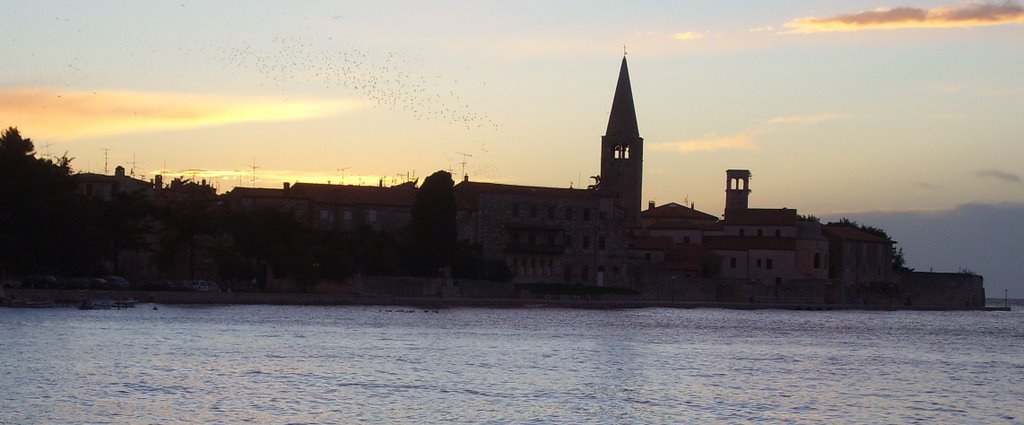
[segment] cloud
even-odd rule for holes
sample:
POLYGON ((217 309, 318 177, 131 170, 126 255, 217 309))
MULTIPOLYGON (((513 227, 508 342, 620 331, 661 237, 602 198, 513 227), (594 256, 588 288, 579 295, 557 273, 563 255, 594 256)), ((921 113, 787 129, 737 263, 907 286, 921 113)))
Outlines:
POLYGON ((684 32, 680 33, 675 33, 671 36, 673 40, 683 41, 687 41, 698 40, 704 38, 706 34, 695 32, 684 32))
POLYGON ((826 114, 785 116, 775 117, 764 121, 750 129, 732 136, 724 137, 711 136, 706 138, 674 142, 654 143, 649 149, 674 152, 685 154, 696 152, 722 150, 754 150, 759 148, 753 136, 768 134, 780 130, 780 127, 790 125, 811 125, 828 121, 846 120, 851 117, 845 114, 825 113, 826 114))
POLYGON ((364 107, 361 102, 345 99, 339 100, 290 99, 266 97, 242 97, 156 92, 111 91, 73 92, 43 89, 0 90, 0 119, 7 120, 2 125, 18 126, 38 139, 68 140, 118 134, 187 129, 250 122, 283 121, 302 120, 345 113, 364 107))
POLYGON ((1024 94, 1024 89, 1000 88, 987 87, 983 85, 964 84, 941 82, 931 82, 922 85, 923 89, 929 91, 947 95, 959 94, 994 97, 1011 96, 1024 94))
POLYGON ((1022 181, 1021 177, 1015 174, 993 169, 979 170, 974 174, 977 176, 984 179, 992 179, 1007 183, 1020 184, 1022 181))
POLYGON ((753 138, 748 134, 738 134, 733 136, 718 138, 712 138, 674 142, 658 143, 652 144, 650 149, 657 151, 672 151, 685 154, 695 152, 722 150, 753 150, 758 148, 753 138))
POLYGON ((756 33, 761 32, 772 32, 776 29, 772 26, 760 26, 762 27, 757 27, 749 29, 750 30, 747 31, 756 33))
POLYGON ((889 9, 878 9, 856 13, 823 18, 814 17, 795 19, 783 24, 789 30, 784 32, 801 34, 825 32, 848 32, 866 30, 881 30, 923 28, 962 28, 1003 25, 1024 24, 1024 8, 1014 0, 1003 3, 973 3, 961 6, 940 7, 928 9, 901 7, 889 9))
POLYGON ((851 116, 844 114, 825 113, 827 114, 808 115, 786 116, 775 117, 763 122, 764 125, 811 125, 823 122, 830 121, 848 120, 851 116))

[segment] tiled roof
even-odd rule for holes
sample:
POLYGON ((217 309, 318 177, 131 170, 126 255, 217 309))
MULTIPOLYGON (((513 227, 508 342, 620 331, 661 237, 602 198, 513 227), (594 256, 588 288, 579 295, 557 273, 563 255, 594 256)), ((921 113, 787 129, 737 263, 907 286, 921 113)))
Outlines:
POLYGON ((593 198, 599 196, 597 192, 592 190, 512 185, 480 182, 462 181, 454 187, 457 201, 461 207, 478 207, 480 195, 485 194, 495 194, 534 197, 580 199, 593 198))
POLYGON ((781 209, 730 209, 726 211, 725 225, 753 225, 776 226, 795 226, 798 221, 797 210, 783 208, 781 209))
POLYGON ((862 242, 881 243, 893 243, 890 240, 861 230, 853 227, 836 225, 827 225, 822 228, 827 235, 844 240, 849 240, 862 242))
POLYGON ((670 259, 706 259, 717 258, 718 256, 713 250, 703 245, 689 244, 676 244, 665 258, 670 259))
POLYGON ((629 240, 629 249, 636 250, 665 251, 672 245, 672 239, 668 237, 636 236, 629 240))
POLYGON ((726 250, 735 251, 758 250, 769 250, 790 251, 795 250, 796 244, 794 238, 764 237, 722 236, 708 236, 703 239, 705 246, 713 250, 726 250))
POLYGON ((403 207, 412 207, 416 199, 416 185, 412 181, 388 187, 374 186, 363 186, 336 184, 306 183, 295 183, 287 190, 292 198, 305 198, 320 204, 349 205, 369 205, 403 207))
POLYGON ((675 219, 702 220, 717 221, 717 217, 691 208, 686 206, 675 203, 669 203, 646 210, 641 213, 643 219, 675 219))
POLYGON ((79 173, 72 176, 76 179, 76 183, 89 183, 112 182, 133 184, 139 186, 151 186, 151 183, 127 175, 123 176, 108 175, 92 173, 79 173))
POLYGON ((703 220, 699 221, 684 220, 664 219, 662 220, 658 220, 647 226, 647 229, 656 230, 713 230, 720 229, 721 227, 720 223, 707 221, 703 220))
POLYGON ((285 198, 286 193, 283 189, 261 188, 255 188, 237 187, 237 186, 224 195, 231 197, 256 198, 285 198))

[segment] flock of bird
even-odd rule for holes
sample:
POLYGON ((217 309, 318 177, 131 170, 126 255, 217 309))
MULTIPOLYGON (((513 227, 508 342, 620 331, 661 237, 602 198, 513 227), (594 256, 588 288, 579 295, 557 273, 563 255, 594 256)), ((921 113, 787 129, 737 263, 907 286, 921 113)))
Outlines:
POLYGON ((428 75, 417 71, 418 64, 413 56, 393 51, 381 51, 353 48, 329 48, 301 38, 284 38, 278 37, 261 46, 246 44, 224 48, 220 55, 228 65, 260 75, 266 84, 277 86, 284 90, 291 86, 313 84, 325 89, 335 89, 345 94, 365 99, 374 105, 408 113, 417 120, 437 119, 467 129, 500 129, 501 125, 483 113, 476 112, 454 89, 457 81, 448 81, 441 75, 428 75))

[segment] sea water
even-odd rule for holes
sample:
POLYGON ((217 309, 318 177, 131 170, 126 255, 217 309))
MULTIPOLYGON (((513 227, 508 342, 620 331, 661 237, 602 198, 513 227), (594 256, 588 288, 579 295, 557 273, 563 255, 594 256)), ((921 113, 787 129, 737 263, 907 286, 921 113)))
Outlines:
POLYGON ((1024 314, 1019 310, 1008 312, 896 312, 675 309, 578 310, 547 308, 490 309, 462 308, 436 310, 410 307, 176 306, 142 304, 131 310, 82 311, 73 309, 0 309, 0 423, 113 423, 117 424, 218 423, 885 423, 1024 423, 1024 314))

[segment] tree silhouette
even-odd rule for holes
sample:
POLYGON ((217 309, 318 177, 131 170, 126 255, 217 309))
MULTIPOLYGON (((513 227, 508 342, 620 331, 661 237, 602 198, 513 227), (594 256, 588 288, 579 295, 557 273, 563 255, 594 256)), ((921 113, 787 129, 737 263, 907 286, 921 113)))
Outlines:
POLYGON ((23 138, 17 128, 10 127, 0 132, 0 200, 0 262, 0 273, 12 272, 17 274, 47 272, 91 272, 96 268, 100 250, 96 249, 98 238, 103 236, 92 225, 94 216, 88 203, 75 192, 75 180, 71 174, 70 159, 65 156, 55 161, 36 158, 31 139, 23 138))
POLYGON ((453 181, 449 172, 438 171, 426 178, 417 193, 412 210, 412 220, 411 227, 418 272, 427 275, 436 275, 439 268, 451 265, 456 248, 456 206, 453 181))

